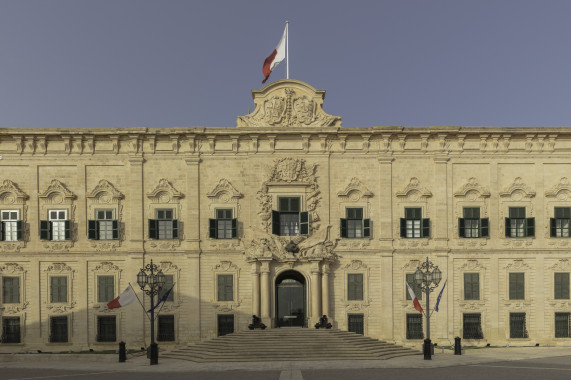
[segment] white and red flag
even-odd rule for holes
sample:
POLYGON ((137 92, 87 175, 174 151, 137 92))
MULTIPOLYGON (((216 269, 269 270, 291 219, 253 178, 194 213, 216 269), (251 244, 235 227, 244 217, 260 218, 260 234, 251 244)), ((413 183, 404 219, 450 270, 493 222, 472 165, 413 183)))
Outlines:
POLYGON ((421 313, 423 313, 423 309, 420 304, 414 292, 408 283, 407 281, 407 286, 410 297, 413 299, 413 305, 415 309, 421 313))
POLYGON ((265 77, 262 83, 266 82, 274 68, 286 57, 286 48, 287 42, 288 26, 286 22, 286 27, 282 36, 278 44, 271 54, 265 59, 263 66, 263 74, 265 77))
POLYGON ((137 299, 137 298, 132 287, 129 285, 125 291, 118 296, 118 297, 111 301, 107 304, 108 308, 111 309, 122 307, 127 305, 131 303, 135 300, 137 299))

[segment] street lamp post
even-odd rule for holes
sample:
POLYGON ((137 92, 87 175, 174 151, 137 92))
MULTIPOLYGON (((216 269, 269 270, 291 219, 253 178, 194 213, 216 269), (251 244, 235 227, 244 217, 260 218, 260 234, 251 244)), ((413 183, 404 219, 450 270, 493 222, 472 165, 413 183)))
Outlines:
POLYGON ((140 271, 137 275, 137 282, 140 287, 146 294, 150 296, 150 304, 151 308, 150 310, 151 332, 150 358, 150 365, 158 365, 158 347, 155 341, 154 324, 154 296, 158 294, 165 283, 165 277, 163 273, 152 261, 143 268, 140 271))
POLYGON ((429 261, 427 256, 425 263, 424 261, 417 269, 414 276, 416 284, 425 292, 426 300, 426 321, 427 329, 426 327, 427 336, 424 342, 424 360, 431 360, 431 351, 430 328, 430 313, 429 294, 436 289, 442 278, 442 274, 438 267, 429 261))

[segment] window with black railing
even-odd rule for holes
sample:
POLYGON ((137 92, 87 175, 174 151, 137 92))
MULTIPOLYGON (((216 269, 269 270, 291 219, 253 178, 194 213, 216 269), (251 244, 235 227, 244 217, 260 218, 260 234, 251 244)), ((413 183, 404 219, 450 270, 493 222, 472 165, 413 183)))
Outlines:
POLYGON ((21 343, 20 324, 20 317, 2 317, 2 328, 1 343, 21 343))
POLYGON ((97 342, 116 342, 116 316, 97 316, 97 342))
POLYGON ((424 336, 422 322, 422 314, 406 314, 406 339, 424 339, 424 336))
POLYGON ((175 341, 175 330, 174 315, 158 315, 157 325, 158 329, 157 330, 157 340, 165 342, 168 341, 175 341))
POLYGON ((483 339, 483 332, 481 324, 481 313, 472 313, 468 314, 463 314, 463 339, 483 339))
POLYGON ((562 313, 555 313, 555 338, 571 338, 571 313, 567 312, 562 313))
POLYGON ((362 314, 348 314, 348 330, 349 332, 353 332, 362 335, 364 335, 364 315, 362 314))
POLYGON ((68 320, 67 316, 59 316, 57 317, 50 317, 50 335, 49 339, 51 343, 64 343, 68 342, 68 320))
POLYGON ((510 338, 518 339, 519 338, 528 338, 528 334, 526 326, 526 313, 510 313, 510 338))

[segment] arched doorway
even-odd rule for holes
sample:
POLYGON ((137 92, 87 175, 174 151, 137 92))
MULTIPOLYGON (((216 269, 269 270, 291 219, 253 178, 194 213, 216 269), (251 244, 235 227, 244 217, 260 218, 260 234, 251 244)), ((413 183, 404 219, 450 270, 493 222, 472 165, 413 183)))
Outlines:
POLYGON ((306 327, 306 282, 304 277, 297 271, 290 270, 279 275, 276 280, 276 323, 277 327, 306 327))

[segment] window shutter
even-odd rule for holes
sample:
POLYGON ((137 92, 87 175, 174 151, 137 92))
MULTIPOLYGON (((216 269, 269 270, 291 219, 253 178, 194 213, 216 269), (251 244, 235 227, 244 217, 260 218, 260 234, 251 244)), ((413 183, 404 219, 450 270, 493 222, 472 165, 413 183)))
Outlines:
POLYGON ((402 238, 406 238, 406 219, 404 218, 400 218, 400 237, 402 238))
POLYGON ((43 240, 51 240, 52 236, 51 221, 40 221, 40 239, 43 240))
POLYGON ((232 238, 236 238, 237 236, 237 218, 233 218, 231 223, 232 233, 232 238))
POLYGON ((88 220, 88 239, 95 240, 99 240, 99 222, 96 220, 88 220))
POLYGON ((66 220, 64 221, 65 235, 65 240, 71 240, 71 222, 70 220, 66 220))
POLYGON ((550 237, 556 237, 556 219, 554 218, 550 218, 550 237))
POLYGON ((119 239, 119 224, 118 220, 112 220, 112 239, 119 239))
POLYGON ((4 241, 5 240, 4 227, 4 222, 0 222, 0 241, 4 241))
POLYGON ((473 298, 474 300, 478 300, 480 299, 479 290, 479 275, 478 273, 474 273, 473 275, 472 273, 472 290, 473 298))
POLYGON ((179 222, 177 219, 173 219, 172 222, 172 238, 174 239, 178 239, 179 237, 179 222))
POLYGON ((148 222, 148 228, 149 238, 152 239, 158 239, 158 220, 153 219, 149 219, 148 222))
POLYGON ((300 212, 300 235, 305 236, 309 235, 309 213, 306 211, 302 212, 300 212))
POLYGON ((460 218, 458 219, 459 237, 465 237, 465 227, 464 218, 460 218))
POLYGON ((340 237, 343 238, 347 238, 347 219, 341 218, 340 221, 340 237))
POLYGON ((18 241, 22 241, 23 239, 23 222, 22 220, 18 220, 16 223, 17 233, 17 239, 18 241))
POLYGON ((505 217, 505 237, 511 237, 510 228, 510 218, 505 217))
POLYGON ((370 237, 371 235, 371 223, 370 219, 363 219, 363 237, 370 237))
POLYGON ((272 234, 280 236, 280 215, 279 211, 272 210, 272 234))
POLYGON ((534 237, 535 235, 535 218, 526 218, 526 236, 530 237, 534 237))
POLYGON ((209 238, 217 239, 217 219, 209 219, 209 238))
POLYGON ((480 236, 483 237, 489 237, 489 218, 481 218, 480 221, 480 236))
POLYGON ((430 237, 430 219, 426 218, 427 219, 422 219, 422 237, 430 237))

